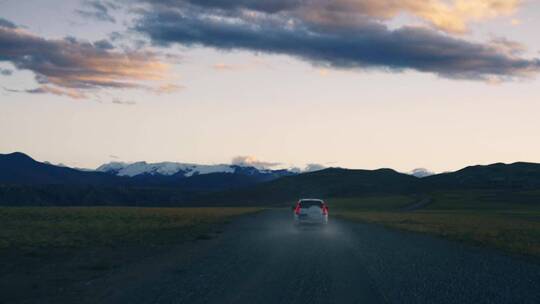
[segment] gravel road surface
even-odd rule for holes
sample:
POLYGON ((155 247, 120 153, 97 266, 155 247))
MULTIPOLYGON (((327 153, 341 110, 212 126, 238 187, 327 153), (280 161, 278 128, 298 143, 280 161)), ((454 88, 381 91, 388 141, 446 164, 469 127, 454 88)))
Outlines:
POLYGON ((107 303, 540 303, 540 263, 533 261, 509 256, 490 250, 472 247, 424 235, 396 231, 373 225, 334 220, 324 229, 309 227, 298 229, 292 226, 290 210, 271 210, 235 221, 216 239, 207 241, 204 247, 189 258, 175 259, 174 256, 182 256, 182 252, 172 252, 155 266, 148 262, 144 270, 132 269, 124 274, 109 278, 109 291, 97 301, 107 303), (124 280, 117 284, 115 280, 124 280))

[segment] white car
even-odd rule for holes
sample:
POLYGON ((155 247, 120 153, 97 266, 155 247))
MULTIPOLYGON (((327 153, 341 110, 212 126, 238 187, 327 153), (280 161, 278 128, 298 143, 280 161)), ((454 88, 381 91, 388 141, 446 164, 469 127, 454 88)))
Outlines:
POLYGON ((297 202, 296 207, 293 207, 294 213, 294 223, 297 225, 305 223, 322 224, 324 225, 328 223, 328 206, 323 200, 319 199, 302 199, 297 202))

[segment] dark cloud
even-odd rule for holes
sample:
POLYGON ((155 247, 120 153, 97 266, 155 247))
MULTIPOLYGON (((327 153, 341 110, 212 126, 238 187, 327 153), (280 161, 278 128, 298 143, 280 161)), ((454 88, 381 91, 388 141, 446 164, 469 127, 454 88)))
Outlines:
POLYGON ((85 18, 101 21, 116 23, 115 18, 110 14, 110 10, 117 9, 116 5, 111 2, 106 1, 92 0, 88 0, 84 2, 84 7, 76 10, 76 13, 85 18))
POLYGON ((47 39, 36 36, 20 28, 5 27, 0 25, 0 61, 11 62, 17 69, 34 71, 36 81, 42 86, 28 91, 35 94, 46 93, 69 96, 75 98, 82 98, 87 90, 103 88, 148 88, 139 82, 147 80, 160 80, 164 75, 166 67, 153 54, 144 52, 119 52, 111 50, 109 45, 102 41, 94 43, 80 41, 72 37, 61 39, 47 39))
POLYGON ((170 6, 177 6, 183 2, 208 8, 214 8, 227 10, 236 9, 246 9, 268 13, 275 13, 292 10, 298 8, 305 0, 272 0, 268 1, 252 0, 237 0, 233 1, 227 0, 189 0, 185 1, 163 0, 153 1, 153 3, 161 3, 170 6))
POLYGON ((0 17, 0 27, 2 27, 14 29, 17 27, 15 24, 7 20, 0 17))
POLYGON ((291 55, 319 65, 350 69, 374 68, 392 70, 405 70, 409 69, 436 74, 447 78, 488 80, 495 78, 525 77, 537 73, 540 69, 540 59, 525 59, 501 49, 500 45, 476 43, 453 37, 426 28, 406 27, 392 30, 374 19, 360 17, 350 18, 350 22, 331 22, 321 21, 315 17, 280 12, 287 9, 287 5, 299 6, 300 1, 287 4, 286 1, 197 1, 163 1, 152 1, 153 5, 142 11, 134 29, 147 35, 155 44, 164 46, 175 43, 189 46, 199 45, 228 50, 239 49, 270 53, 291 55), (255 9, 259 13, 254 15, 241 8, 255 9))
POLYGON ((110 50, 114 49, 114 46, 107 40, 103 39, 95 42, 92 44, 97 48, 103 50, 110 50))
POLYGON ((383 20, 390 20, 402 14, 412 15, 424 21, 426 25, 450 33, 463 33, 467 31, 468 23, 513 14, 525 2, 521 0, 467 0, 467 5, 463 5, 463 0, 404 0, 400 1, 390 0, 270 0, 263 1, 257 0, 132 0, 141 3, 145 3, 155 8, 168 10, 175 9, 187 9, 203 11, 203 13, 220 11, 223 15, 231 15, 248 12, 251 16, 255 13, 287 15, 285 17, 297 17, 317 23, 324 24, 352 24, 360 19, 383 20))

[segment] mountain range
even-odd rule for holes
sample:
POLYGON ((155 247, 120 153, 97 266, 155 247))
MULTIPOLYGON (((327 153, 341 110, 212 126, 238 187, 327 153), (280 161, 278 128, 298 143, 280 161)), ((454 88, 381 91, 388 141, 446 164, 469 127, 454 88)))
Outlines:
POLYGON ((170 162, 151 163, 143 162, 128 163, 120 162, 112 162, 99 167, 95 170, 99 172, 104 172, 120 176, 136 177, 142 175, 153 175, 172 176, 191 177, 196 175, 200 175, 216 173, 226 173, 248 175, 256 176, 257 175, 269 175, 278 177, 295 173, 288 170, 278 170, 260 169, 250 166, 229 165, 225 164, 215 165, 204 165, 184 163, 170 162))
POLYGON ((233 165, 201 165, 165 162, 153 164, 142 162, 130 164, 120 163, 109 163, 93 171, 81 170, 39 162, 22 153, 0 154, 0 205, 145 205, 150 206, 262 204, 283 202, 301 197, 349 197, 378 194, 417 194, 446 190, 491 189, 508 191, 523 190, 540 190, 540 164, 519 162, 511 164, 500 163, 484 166, 472 166, 453 172, 431 175, 422 174, 422 178, 390 169, 358 170, 331 168, 313 172, 299 173, 287 170, 269 170, 233 165))
POLYGON ((239 187, 272 180, 280 177, 292 175, 297 173, 286 170, 276 170, 260 169, 253 167, 233 165, 201 165, 169 162, 155 163, 138 162, 132 163, 113 162, 101 166, 95 170, 85 170, 70 168, 63 165, 53 165, 49 163, 36 161, 27 155, 19 152, 8 154, 0 154, 0 184, 9 185, 77 185, 110 186, 178 187, 186 190, 218 190, 239 187))

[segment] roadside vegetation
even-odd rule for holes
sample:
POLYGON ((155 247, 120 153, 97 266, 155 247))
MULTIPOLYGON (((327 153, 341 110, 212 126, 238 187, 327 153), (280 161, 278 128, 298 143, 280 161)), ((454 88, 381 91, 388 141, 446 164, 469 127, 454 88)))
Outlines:
POLYGON ((0 250, 11 249, 83 248, 98 246, 144 245, 158 245, 207 238, 213 227, 226 222, 235 216, 258 211, 260 208, 147 208, 123 207, 30 207, 26 208, 0 208, 0 250))
POLYGON ((155 208, 121 207, 0 207, 0 260, 0 284, 3 288, 0 297, 0 303, 32 303, 36 302, 57 303, 79 303, 82 295, 87 294, 88 298, 96 298, 95 302, 99 302, 97 292, 108 292, 106 278, 112 275, 130 275, 158 271, 162 261, 173 261, 179 265, 188 261, 197 254, 196 248, 207 245, 206 240, 211 239, 223 231, 223 225, 236 216, 260 211, 260 208, 155 208))
POLYGON ((440 192, 430 194, 430 203, 417 210, 403 211, 406 206, 413 204, 422 198, 418 197, 396 196, 376 196, 353 199, 341 199, 329 200, 336 216, 351 220, 380 224, 390 228, 394 228, 414 232, 430 234, 482 246, 500 249, 509 253, 529 256, 540 257, 540 191, 520 192, 478 191, 456 191, 454 192, 440 192))

